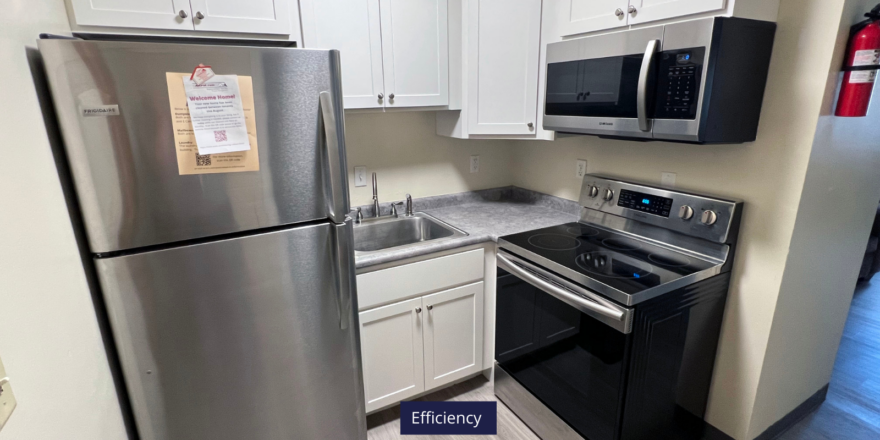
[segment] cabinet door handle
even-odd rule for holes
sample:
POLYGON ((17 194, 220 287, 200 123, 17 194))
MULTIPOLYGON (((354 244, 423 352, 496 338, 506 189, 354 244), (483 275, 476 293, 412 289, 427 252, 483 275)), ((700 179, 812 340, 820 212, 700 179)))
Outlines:
POLYGON ((205 15, 199 11, 197 11, 197 13, 195 15, 196 18, 200 20, 204 19, 205 17, 205 15))
POLYGON ((395 94, 394 93, 390 93, 392 94, 389 94, 389 99, 393 100, 395 98, 395 94))
POLYGON ((534 124, 531 122, 530 121, 527 125, 529 129, 530 129, 534 128, 534 124))
POLYGON ((383 93, 379 93, 378 95, 378 99, 382 100, 383 98, 384 100, 384 95, 383 93))
POLYGON ((618 17, 623 17, 624 15, 624 11, 622 9, 618 8, 615 12, 615 15, 618 17))
POLYGON ((428 305, 427 308, 429 311, 433 309, 433 305, 428 305))
POLYGON ((637 14, 637 9, 635 6, 631 5, 630 5, 628 9, 629 14, 630 14, 634 16, 637 14))
POLYGON ((416 307, 418 308, 415 308, 416 313, 421 313, 422 309, 420 307, 416 307))
POLYGON ((180 10, 178 15, 179 15, 180 18, 184 19, 188 17, 188 15, 185 10, 180 10))

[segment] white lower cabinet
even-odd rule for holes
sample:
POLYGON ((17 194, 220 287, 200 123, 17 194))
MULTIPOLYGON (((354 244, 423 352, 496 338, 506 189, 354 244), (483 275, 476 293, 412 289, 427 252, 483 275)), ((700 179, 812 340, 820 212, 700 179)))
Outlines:
POLYGON ((360 317, 360 334, 366 405, 366 411, 370 412, 476 373, 483 369, 483 294, 484 285, 481 281, 475 283, 361 312, 360 317))
POLYGON ((363 371, 365 386, 366 410, 371 411, 418 394, 425 390, 425 378, 423 366, 423 343, 422 298, 416 298, 360 313, 360 331, 363 371))
POLYGON ((424 344, 425 388, 430 389, 438 387, 482 370, 483 336, 483 282, 473 284, 422 297, 425 311, 424 344))

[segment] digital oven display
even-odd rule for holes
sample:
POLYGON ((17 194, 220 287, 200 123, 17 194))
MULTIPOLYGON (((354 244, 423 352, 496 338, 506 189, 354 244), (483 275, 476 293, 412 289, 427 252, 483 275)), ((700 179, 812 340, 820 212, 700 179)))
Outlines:
POLYGON ((647 213, 664 217, 669 217, 671 207, 674 199, 656 196, 622 189, 619 194, 618 201, 618 206, 627 208, 647 213))

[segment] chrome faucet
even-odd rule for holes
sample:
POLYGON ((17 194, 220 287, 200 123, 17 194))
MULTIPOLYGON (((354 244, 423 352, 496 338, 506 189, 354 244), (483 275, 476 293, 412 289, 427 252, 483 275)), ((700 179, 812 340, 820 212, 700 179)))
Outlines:
POLYGON ((358 207, 356 211, 356 215, 355 222, 356 224, 360 224, 363 220, 362 208, 360 207, 358 207))
POLYGON ((412 216, 413 214, 413 203, 412 198, 410 194, 406 194, 406 206, 405 215, 408 216, 412 216))
POLYGON ((374 216, 376 218, 380 217, 380 207, 378 198, 377 187, 377 174, 374 172, 372 176, 373 204, 374 216))

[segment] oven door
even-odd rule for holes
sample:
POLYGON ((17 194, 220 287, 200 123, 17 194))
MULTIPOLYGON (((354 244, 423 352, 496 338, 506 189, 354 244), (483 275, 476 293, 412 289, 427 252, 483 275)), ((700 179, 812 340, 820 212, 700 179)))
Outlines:
POLYGON ((643 138, 651 138, 654 107, 655 77, 655 57, 663 37, 663 26, 658 26, 604 35, 571 40, 550 44, 547 48, 546 93, 543 124, 545 129, 571 133, 643 138))
POLYGON ((618 305, 510 253, 498 251, 498 266, 508 272, 498 278, 496 324, 496 361, 499 367, 584 438, 595 440, 612 440, 616 438, 621 421, 627 361, 631 344, 632 310, 618 305))

